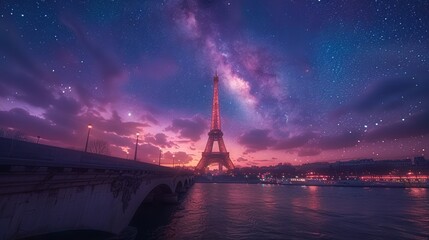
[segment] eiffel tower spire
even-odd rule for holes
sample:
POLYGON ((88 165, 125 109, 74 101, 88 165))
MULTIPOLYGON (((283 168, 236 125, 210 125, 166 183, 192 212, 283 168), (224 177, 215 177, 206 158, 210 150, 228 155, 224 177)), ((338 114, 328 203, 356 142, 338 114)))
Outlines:
POLYGON ((205 168, 209 165, 213 163, 219 163, 219 170, 221 170, 223 165, 229 170, 235 168, 229 156, 229 152, 227 152, 223 139, 223 134, 221 130, 220 110, 219 105, 219 88, 218 86, 219 82, 219 78, 216 71, 213 81, 213 96, 212 111, 211 128, 208 134, 209 137, 204 151, 202 154, 202 157, 197 166, 196 171, 200 172, 204 172, 205 168), (213 146, 217 141, 219 151, 213 151, 213 146))
POLYGON ((216 74, 214 77, 213 97, 212 110, 211 129, 211 130, 218 129, 220 130, 221 128, 220 111, 219 107, 218 90, 218 85, 219 79, 216 72, 216 74))

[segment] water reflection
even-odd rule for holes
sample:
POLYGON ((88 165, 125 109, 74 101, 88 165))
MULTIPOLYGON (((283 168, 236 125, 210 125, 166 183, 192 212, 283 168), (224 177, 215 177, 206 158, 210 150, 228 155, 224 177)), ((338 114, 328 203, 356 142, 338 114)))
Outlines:
POLYGON ((407 190, 406 188, 408 195, 412 197, 413 202, 413 206, 408 206, 408 208, 406 208, 406 211, 409 216, 410 220, 411 221, 416 225, 423 229, 428 226, 429 226, 429 213, 425 210, 429 209, 429 194, 427 189, 425 188, 408 188, 407 190))
MULTIPOLYGON (((169 215, 158 215, 170 219, 155 229, 157 233, 143 239, 429 239, 429 199, 427 189, 375 189, 324 187, 269 186, 238 184, 194 184, 181 204, 169 215)), ((141 228, 148 228, 142 224, 141 228)))
POLYGON ((409 194, 409 195, 415 198, 418 198, 427 197, 427 189, 425 188, 409 188, 407 189, 409 194))
POLYGON ((319 187, 317 186, 309 186, 308 185, 307 190, 309 196, 308 200, 308 204, 310 208, 316 211, 318 211, 320 207, 320 198, 318 195, 318 191, 319 187))

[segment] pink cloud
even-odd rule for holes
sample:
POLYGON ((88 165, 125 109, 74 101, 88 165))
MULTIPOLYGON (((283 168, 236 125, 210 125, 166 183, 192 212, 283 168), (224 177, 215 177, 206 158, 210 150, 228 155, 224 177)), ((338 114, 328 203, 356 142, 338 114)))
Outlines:
POLYGON ((180 166, 182 164, 186 164, 192 161, 193 160, 192 155, 182 151, 174 152, 173 152, 168 151, 163 154, 163 158, 162 162, 168 164, 173 164, 173 160, 174 158, 174 163, 178 166, 180 166))

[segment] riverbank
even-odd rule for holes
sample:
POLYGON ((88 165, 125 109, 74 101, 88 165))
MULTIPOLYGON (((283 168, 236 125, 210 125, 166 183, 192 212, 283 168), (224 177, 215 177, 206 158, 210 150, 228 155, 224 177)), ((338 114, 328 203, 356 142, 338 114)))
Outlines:
POLYGON ((297 181, 297 179, 286 179, 278 181, 263 181, 259 179, 255 178, 238 177, 226 176, 199 176, 195 178, 195 182, 200 183, 208 183, 231 184, 271 184, 275 185, 296 186, 319 186, 342 187, 362 187, 385 188, 429 188, 429 182, 425 181, 418 182, 416 181, 412 182, 408 181, 400 182, 376 181, 348 180, 329 180, 299 179, 301 181, 297 181))

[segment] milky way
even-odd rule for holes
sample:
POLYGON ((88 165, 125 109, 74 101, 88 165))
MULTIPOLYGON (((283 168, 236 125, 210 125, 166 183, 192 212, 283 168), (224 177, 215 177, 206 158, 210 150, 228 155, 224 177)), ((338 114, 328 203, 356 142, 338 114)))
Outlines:
POLYGON ((122 1, 35 1, 31 2, 5 1, 0 2, 0 125, 2 133, 14 129, 22 132, 28 141, 36 141, 39 135, 41 143, 83 150, 88 124, 92 124, 91 140, 100 139, 108 142, 111 155, 132 159, 137 131, 140 135, 138 157, 140 161, 157 162, 161 151, 163 164, 171 164, 173 159, 192 167, 198 162, 207 139, 211 109, 213 75, 217 72, 220 78, 220 103, 225 143, 234 163, 240 166, 273 165, 283 162, 298 164, 317 161, 330 161, 362 158, 398 159, 424 155, 429 147, 429 5, 427 1, 122 1))

